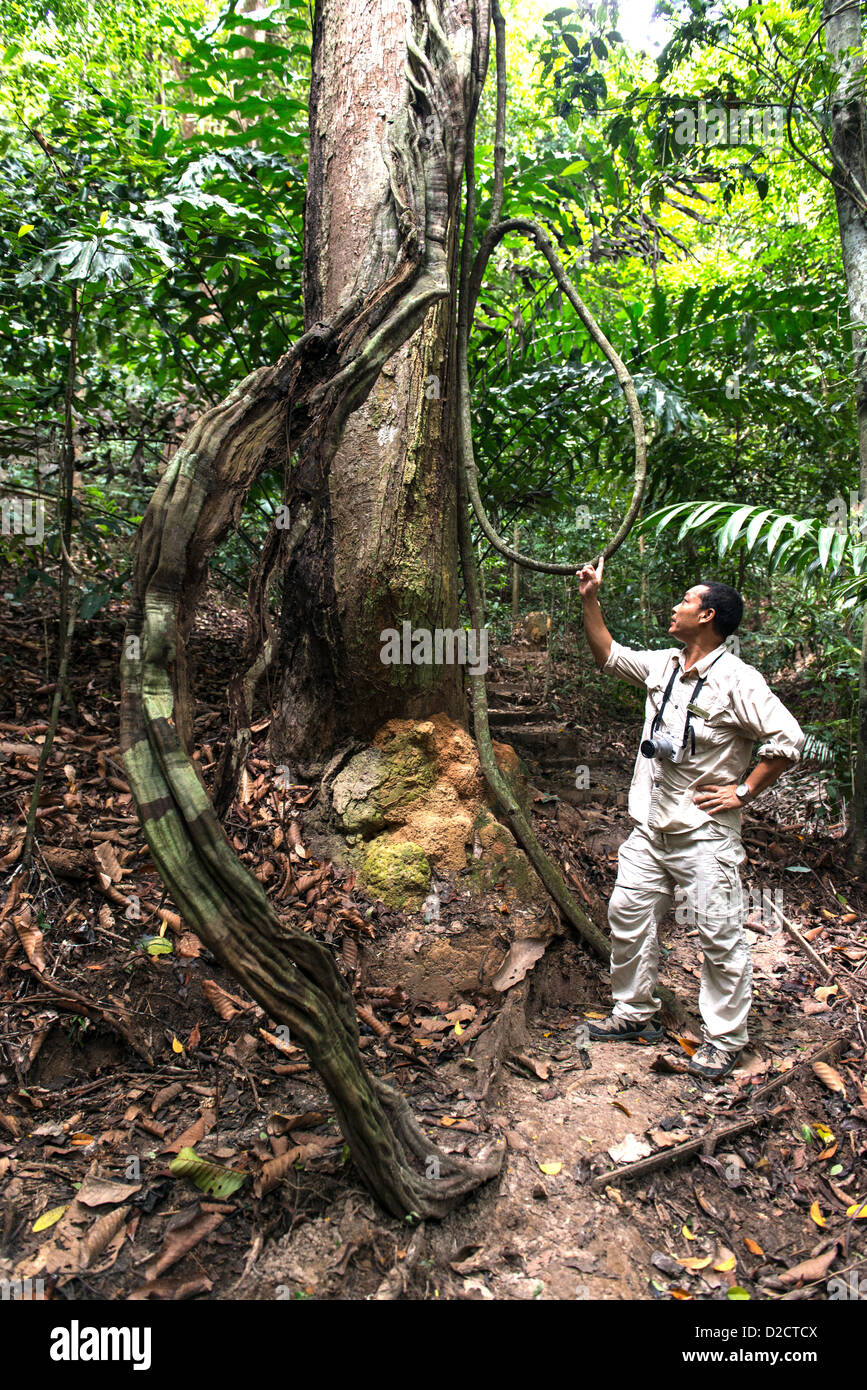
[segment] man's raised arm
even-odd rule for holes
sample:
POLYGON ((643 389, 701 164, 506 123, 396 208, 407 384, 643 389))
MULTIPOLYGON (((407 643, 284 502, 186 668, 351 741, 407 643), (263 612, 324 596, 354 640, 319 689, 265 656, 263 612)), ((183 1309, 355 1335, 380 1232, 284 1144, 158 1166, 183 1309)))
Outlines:
POLYGON ((597 666, 603 668, 610 655, 613 639, 605 624, 598 599, 598 591, 602 581, 604 566, 604 558, 600 558, 598 571, 591 565, 584 566, 578 575, 579 589, 583 604, 583 617, 585 634, 597 666))

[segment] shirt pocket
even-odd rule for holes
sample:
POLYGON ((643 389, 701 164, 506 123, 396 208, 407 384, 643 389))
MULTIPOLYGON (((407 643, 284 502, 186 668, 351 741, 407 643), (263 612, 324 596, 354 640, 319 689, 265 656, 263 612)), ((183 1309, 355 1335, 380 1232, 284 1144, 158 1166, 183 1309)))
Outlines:
POLYGON ((712 745, 721 744, 731 739, 733 731, 731 727, 725 723, 729 703, 726 697, 719 695, 705 699, 699 695, 699 707, 706 711, 706 715, 702 717, 693 715, 692 722, 697 742, 712 745))

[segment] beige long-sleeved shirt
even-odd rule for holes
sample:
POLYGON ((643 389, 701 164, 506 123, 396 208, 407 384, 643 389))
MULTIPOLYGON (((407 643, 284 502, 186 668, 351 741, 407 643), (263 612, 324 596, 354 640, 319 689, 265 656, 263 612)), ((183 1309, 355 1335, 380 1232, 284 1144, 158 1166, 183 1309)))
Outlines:
MULTIPOLYGON (((756 742, 761 740, 758 757, 784 757, 798 761, 806 737, 797 721, 772 691, 759 671, 732 654, 723 643, 676 679, 664 711, 661 728, 680 746, 689 704, 699 676, 707 675, 697 701, 706 717, 692 716, 691 725, 695 733, 695 752, 678 764, 637 754, 629 796, 629 814, 636 823, 650 830, 675 833, 696 829, 711 822, 726 825, 740 836, 741 811, 733 808, 710 815, 695 805, 694 795, 702 786, 740 784, 745 778, 756 742)), ((635 650, 613 641, 610 654, 602 669, 648 691, 642 740, 649 737, 651 724, 662 703, 665 689, 676 661, 683 673, 683 649, 635 650)))

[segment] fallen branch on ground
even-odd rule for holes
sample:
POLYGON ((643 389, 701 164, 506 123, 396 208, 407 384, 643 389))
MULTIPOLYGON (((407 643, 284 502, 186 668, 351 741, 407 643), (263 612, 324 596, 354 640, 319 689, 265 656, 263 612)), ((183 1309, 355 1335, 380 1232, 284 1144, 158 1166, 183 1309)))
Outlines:
MULTIPOLYGON (((695 1139, 657 1153, 631 1164, 599 1174, 592 1179, 590 1186, 599 1189, 649 1173, 678 1160, 698 1153, 712 1155, 719 1141, 737 1136, 777 1117, 782 1111, 778 1109, 747 1116, 734 1124, 715 1130, 711 1128, 695 1139)), ((825 1060, 834 1055, 850 1039, 842 1037, 824 1046, 803 1062, 753 1091, 749 1099, 753 1101, 763 1098, 818 1061, 825 1060)))

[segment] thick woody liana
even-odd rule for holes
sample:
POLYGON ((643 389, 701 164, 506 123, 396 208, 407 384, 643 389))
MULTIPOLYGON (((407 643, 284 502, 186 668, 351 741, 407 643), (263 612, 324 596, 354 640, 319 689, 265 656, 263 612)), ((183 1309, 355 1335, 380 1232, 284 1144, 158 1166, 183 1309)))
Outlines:
POLYGON ((122 657, 122 756, 144 833, 159 871, 186 921, 275 1021, 288 1025, 327 1088, 353 1159, 370 1190, 397 1216, 442 1216, 457 1199, 500 1170, 501 1151, 472 1163, 436 1150, 415 1121, 403 1096, 368 1072, 361 1057, 353 998, 326 946, 281 924, 261 885, 239 864, 190 759, 192 713, 186 675, 185 646, 213 550, 237 521, 248 490, 262 472, 294 457, 284 551, 290 556, 317 515, 346 417, 363 401, 385 362, 420 324, 433 303, 450 293, 445 236, 458 202, 468 133, 485 73, 490 15, 487 0, 409 0, 405 104, 390 125, 387 142, 390 188, 377 212, 356 283, 331 322, 313 326, 276 365, 253 372, 220 404, 206 411, 184 440, 158 485, 139 531, 129 618, 122 657))

